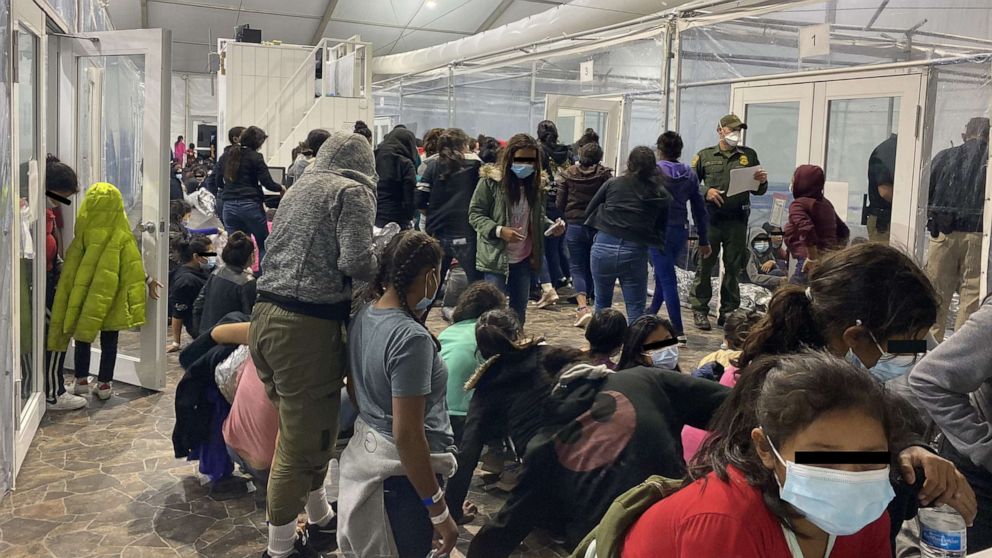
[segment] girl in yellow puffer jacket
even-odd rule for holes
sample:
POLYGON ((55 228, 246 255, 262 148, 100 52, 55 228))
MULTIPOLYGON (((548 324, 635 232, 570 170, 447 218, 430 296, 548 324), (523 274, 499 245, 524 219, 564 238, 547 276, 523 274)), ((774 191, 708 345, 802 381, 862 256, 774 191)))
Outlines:
POLYGON ((99 332, 101 343, 101 355, 97 387, 93 391, 101 400, 110 398, 119 331, 142 325, 145 320, 146 284, 150 298, 157 299, 159 283, 145 275, 138 244, 128 221, 120 191, 110 183, 96 183, 87 190, 76 218, 74 237, 67 250, 52 309, 48 340, 48 350, 65 351, 70 338, 75 339, 75 394, 80 395, 90 392, 89 375, 91 344, 99 332))

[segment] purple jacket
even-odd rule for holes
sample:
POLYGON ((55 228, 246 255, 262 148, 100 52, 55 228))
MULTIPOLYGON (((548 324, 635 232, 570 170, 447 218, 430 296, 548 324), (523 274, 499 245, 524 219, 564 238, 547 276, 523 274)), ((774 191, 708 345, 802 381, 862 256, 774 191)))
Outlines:
POLYGON ((688 221, 687 201, 691 206, 693 220, 696 226, 699 238, 699 245, 709 245, 708 236, 708 215, 699 185, 699 180, 691 166, 679 162, 661 161, 657 165, 666 178, 665 184, 673 198, 669 208, 668 227, 687 227, 688 221))

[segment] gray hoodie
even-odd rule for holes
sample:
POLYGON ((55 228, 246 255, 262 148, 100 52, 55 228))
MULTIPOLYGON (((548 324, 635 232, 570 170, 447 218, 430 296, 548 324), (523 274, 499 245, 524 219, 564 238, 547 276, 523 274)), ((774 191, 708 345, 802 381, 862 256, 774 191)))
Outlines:
POLYGON ((375 190, 377 179, 372 148, 364 137, 353 133, 333 132, 320 149, 313 163, 282 199, 266 244, 267 251, 262 266, 264 273, 257 281, 261 299, 320 306, 351 303, 351 279, 372 280, 378 267, 378 261, 373 249, 372 229, 376 211, 375 190))
POLYGON ((988 409, 990 402, 984 395, 988 389, 979 390, 992 376, 992 345, 989 341, 989 333, 992 329, 992 302, 986 301, 957 332, 924 357, 910 372, 909 383, 913 392, 956 450, 978 465, 992 472, 992 426, 987 415, 983 419, 978 407, 988 409), (978 406, 972 403, 972 393, 978 406))

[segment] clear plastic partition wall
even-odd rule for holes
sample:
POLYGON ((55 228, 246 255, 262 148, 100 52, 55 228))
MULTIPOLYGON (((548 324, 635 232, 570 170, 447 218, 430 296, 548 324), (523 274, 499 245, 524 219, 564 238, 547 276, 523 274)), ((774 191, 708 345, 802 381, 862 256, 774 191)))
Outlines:
MULTIPOLYGON (((391 80, 379 86, 374 93, 377 117, 389 117, 393 125, 401 123, 415 130, 418 135, 431 128, 452 126, 464 129, 471 136, 483 134, 505 140, 517 133, 536 133, 537 124, 545 118, 546 95, 622 100, 628 104, 629 123, 623 128, 631 145, 653 143, 663 129, 662 66, 664 47, 663 32, 659 30, 657 37, 607 44, 590 41, 582 48, 551 49, 546 54, 505 58, 503 62, 482 61, 434 71, 428 76, 412 76, 391 80), (581 66, 592 62, 592 76, 581 76, 581 66)), ((576 126, 569 127, 570 119, 564 116, 559 124, 562 142, 569 143, 579 138, 586 127, 599 128, 605 125, 591 112, 575 119, 576 126)))
MULTIPOLYGON (((9 64, 0 64, 0 269, 5 270, 0 276, 0 349, 0 501, 12 485, 14 428, 12 411, 14 382, 13 373, 13 351, 11 294, 14 288, 11 284, 12 252, 13 245, 11 228, 13 224, 11 177, 11 154, 10 85, 9 64)), ((10 0, 0 0, 0 60, 9 60, 10 52, 9 18, 10 10, 10 0)))
POLYGON ((782 219, 792 198, 788 185, 797 164, 818 164, 826 170, 826 195, 851 229, 853 240, 885 242, 908 252, 925 268, 943 301, 935 336, 957 327, 977 305, 980 261, 987 259, 988 244, 982 249, 989 117, 992 100, 992 6, 985 0, 871 2, 839 0, 832 2, 797 2, 747 8, 728 3, 696 11, 679 20, 677 72, 677 118, 672 120, 685 139, 687 155, 717 143, 716 127, 720 117, 732 110, 748 123, 744 143, 756 150, 771 179, 769 194, 752 198, 751 226, 782 219), (950 173, 951 166, 963 169, 963 173, 950 173))

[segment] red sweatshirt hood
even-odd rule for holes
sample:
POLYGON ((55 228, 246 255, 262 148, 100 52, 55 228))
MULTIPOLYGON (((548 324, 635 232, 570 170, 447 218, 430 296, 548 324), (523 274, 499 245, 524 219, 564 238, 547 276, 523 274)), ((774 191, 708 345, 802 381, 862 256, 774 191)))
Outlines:
POLYGON ((805 198, 824 199, 825 174, 822 168, 815 165, 801 165, 795 171, 792 184, 792 193, 795 198, 805 198))

